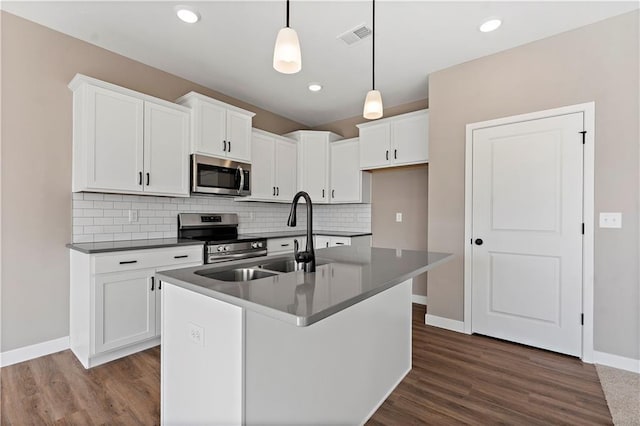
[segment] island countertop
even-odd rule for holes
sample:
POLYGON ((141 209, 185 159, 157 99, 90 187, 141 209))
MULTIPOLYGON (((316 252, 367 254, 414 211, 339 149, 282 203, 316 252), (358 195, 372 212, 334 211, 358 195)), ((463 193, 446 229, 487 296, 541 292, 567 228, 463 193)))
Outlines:
POLYGON ((308 326, 420 274, 449 259, 453 255, 444 253, 370 247, 343 246, 316 250, 316 259, 318 263, 315 274, 298 271, 278 274, 248 281, 232 282, 210 278, 204 275, 237 268, 249 268, 278 260, 292 259, 292 254, 255 258, 215 265, 206 265, 155 273, 157 278, 168 283, 299 326, 308 326))

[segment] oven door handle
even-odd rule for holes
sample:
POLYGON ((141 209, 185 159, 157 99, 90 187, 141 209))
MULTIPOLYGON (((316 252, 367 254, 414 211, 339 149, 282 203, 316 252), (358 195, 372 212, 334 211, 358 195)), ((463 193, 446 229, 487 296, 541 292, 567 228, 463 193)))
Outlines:
POLYGON ((242 168, 243 167, 238 166, 237 169, 239 171, 240 175, 240 181, 238 191, 239 195, 240 194, 244 187, 244 172, 242 168))
POLYGON ((247 253, 226 254, 221 256, 211 255, 211 253, 208 257, 209 263, 215 263, 232 259, 247 258, 255 257, 266 256, 267 252, 266 250, 258 251, 251 253, 251 256, 247 256, 247 253))

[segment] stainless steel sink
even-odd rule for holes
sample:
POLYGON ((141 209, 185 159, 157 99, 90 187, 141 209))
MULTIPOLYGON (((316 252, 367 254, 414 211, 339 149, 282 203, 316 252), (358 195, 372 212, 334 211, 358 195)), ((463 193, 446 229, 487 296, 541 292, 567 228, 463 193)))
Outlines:
POLYGON ((224 281, 238 282, 247 281, 278 275, 276 274, 278 273, 266 271, 260 269, 246 268, 238 268, 222 271, 218 271, 212 272, 208 270, 197 271, 194 273, 209 278, 224 281))
MULTIPOLYGON (((304 263, 298 263, 293 259, 285 259, 257 265, 258 267, 263 269, 285 273, 297 271, 304 269, 304 263)), ((320 259, 316 259, 316 266, 324 265, 328 263, 328 261, 320 259)))

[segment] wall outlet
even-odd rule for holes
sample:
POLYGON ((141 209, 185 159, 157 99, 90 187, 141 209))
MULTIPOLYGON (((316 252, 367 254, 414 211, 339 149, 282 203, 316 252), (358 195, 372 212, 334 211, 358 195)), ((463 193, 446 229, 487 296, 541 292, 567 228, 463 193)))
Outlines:
POLYGON ((193 343, 200 347, 204 347, 204 330, 201 326, 188 322, 188 336, 193 343))
POLYGON ((621 218, 622 219, 620 212, 601 212, 599 218, 599 228, 622 228, 621 218))
POLYGON ((396 222, 402 222, 402 214, 401 212, 397 212, 396 215, 396 219, 395 217, 396 222))
POLYGON ((129 210, 128 213, 129 223, 139 222, 138 221, 138 211, 136 210, 129 210))

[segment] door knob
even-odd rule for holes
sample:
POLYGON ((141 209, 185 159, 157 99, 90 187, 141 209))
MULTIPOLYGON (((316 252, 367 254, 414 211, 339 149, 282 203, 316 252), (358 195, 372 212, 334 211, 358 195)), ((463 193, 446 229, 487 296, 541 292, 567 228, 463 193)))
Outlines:
POLYGON ((483 240, 479 238, 475 240, 475 244, 477 245, 481 245, 483 244, 483 240))

